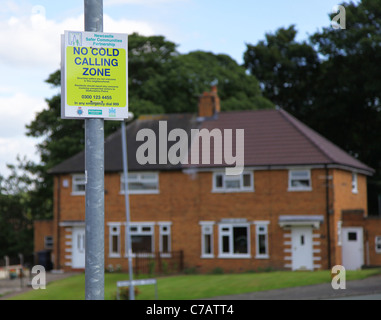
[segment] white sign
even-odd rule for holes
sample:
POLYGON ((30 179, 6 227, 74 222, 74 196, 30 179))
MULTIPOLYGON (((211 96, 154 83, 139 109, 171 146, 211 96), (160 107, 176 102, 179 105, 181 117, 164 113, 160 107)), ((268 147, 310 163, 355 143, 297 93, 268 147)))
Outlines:
POLYGON ((128 108, 128 38, 126 34, 94 32, 66 31, 62 37, 61 52, 62 56, 61 65, 61 118, 100 118, 114 120, 124 119, 129 117, 128 108))

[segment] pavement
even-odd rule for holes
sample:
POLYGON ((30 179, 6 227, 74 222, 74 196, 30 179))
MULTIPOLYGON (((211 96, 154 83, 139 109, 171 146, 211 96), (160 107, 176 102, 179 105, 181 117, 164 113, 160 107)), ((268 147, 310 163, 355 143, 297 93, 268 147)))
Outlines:
POLYGON ((222 296, 211 298, 211 300, 381 300, 381 275, 377 275, 361 280, 346 281, 346 289, 333 289, 331 283, 328 283, 289 288, 255 292, 251 293, 222 296))
MULTIPOLYGON (((255 292, 242 294, 219 296, 203 300, 381 300, 381 275, 377 275, 361 280, 346 281, 346 289, 333 289, 330 283, 312 285, 297 287, 255 292)), ((22 279, 0 280, 0 300, 5 300, 12 296, 22 293, 28 290, 34 290, 27 284, 30 282, 28 278, 22 279)), ((47 272, 46 277, 47 283, 78 274, 79 273, 65 272, 61 273, 51 272, 47 272)))

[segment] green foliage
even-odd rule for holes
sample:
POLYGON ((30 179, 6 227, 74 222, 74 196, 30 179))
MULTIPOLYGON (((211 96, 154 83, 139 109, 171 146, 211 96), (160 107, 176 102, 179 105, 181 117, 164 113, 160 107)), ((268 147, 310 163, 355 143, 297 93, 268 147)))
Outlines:
POLYGON ((224 271, 221 267, 218 267, 214 268, 211 272, 211 274, 224 274, 224 271))
POLYGON ((273 34, 266 34, 266 41, 261 41, 254 45, 248 45, 245 54, 245 66, 251 74, 259 79, 264 95, 276 104, 285 109, 349 153, 376 170, 376 174, 368 179, 368 205, 369 213, 378 213, 378 197, 381 193, 381 150, 379 146, 381 142, 381 101, 380 97, 381 83, 377 66, 381 65, 381 2, 377 0, 364 0, 358 3, 348 2, 342 3, 346 10, 346 30, 334 29, 329 25, 335 13, 328 15, 327 23, 328 27, 310 36, 309 42, 296 42, 296 27, 280 28, 273 34))

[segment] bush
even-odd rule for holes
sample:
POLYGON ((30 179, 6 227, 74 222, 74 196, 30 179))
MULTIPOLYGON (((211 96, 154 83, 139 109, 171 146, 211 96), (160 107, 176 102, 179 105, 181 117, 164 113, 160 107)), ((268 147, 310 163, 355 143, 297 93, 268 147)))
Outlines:
POLYGON ((224 272, 224 271, 221 267, 218 267, 214 268, 211 272, 211 274, 223 274, 224 272))
MULTIPOLYGON (((119 288, 119 300, 130 300, 130 291, 129 287, 123 287, 119 288)), ((134 291, 135 297, 140 293, 139 289, 136 287, 134 287, 134 291)), ((115 295, 115 300, 117 300, 118 299, 117 292, 115 295)))

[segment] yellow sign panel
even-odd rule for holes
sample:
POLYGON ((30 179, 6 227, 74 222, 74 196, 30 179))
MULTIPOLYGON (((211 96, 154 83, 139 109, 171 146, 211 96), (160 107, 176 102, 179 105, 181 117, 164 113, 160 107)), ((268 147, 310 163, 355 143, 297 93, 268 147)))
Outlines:
POLYGON ((127 92, 128 82, 127 69, 128 65, 127 56, 127 36, 122 34, 110 34, 87 32, 70 32, 65 32, 65 48, 63 54, 65 58, 64 75, 64 109, 61 115, 66 118, 89 118, 122 119, 128 117, 128 96, 127 92))

